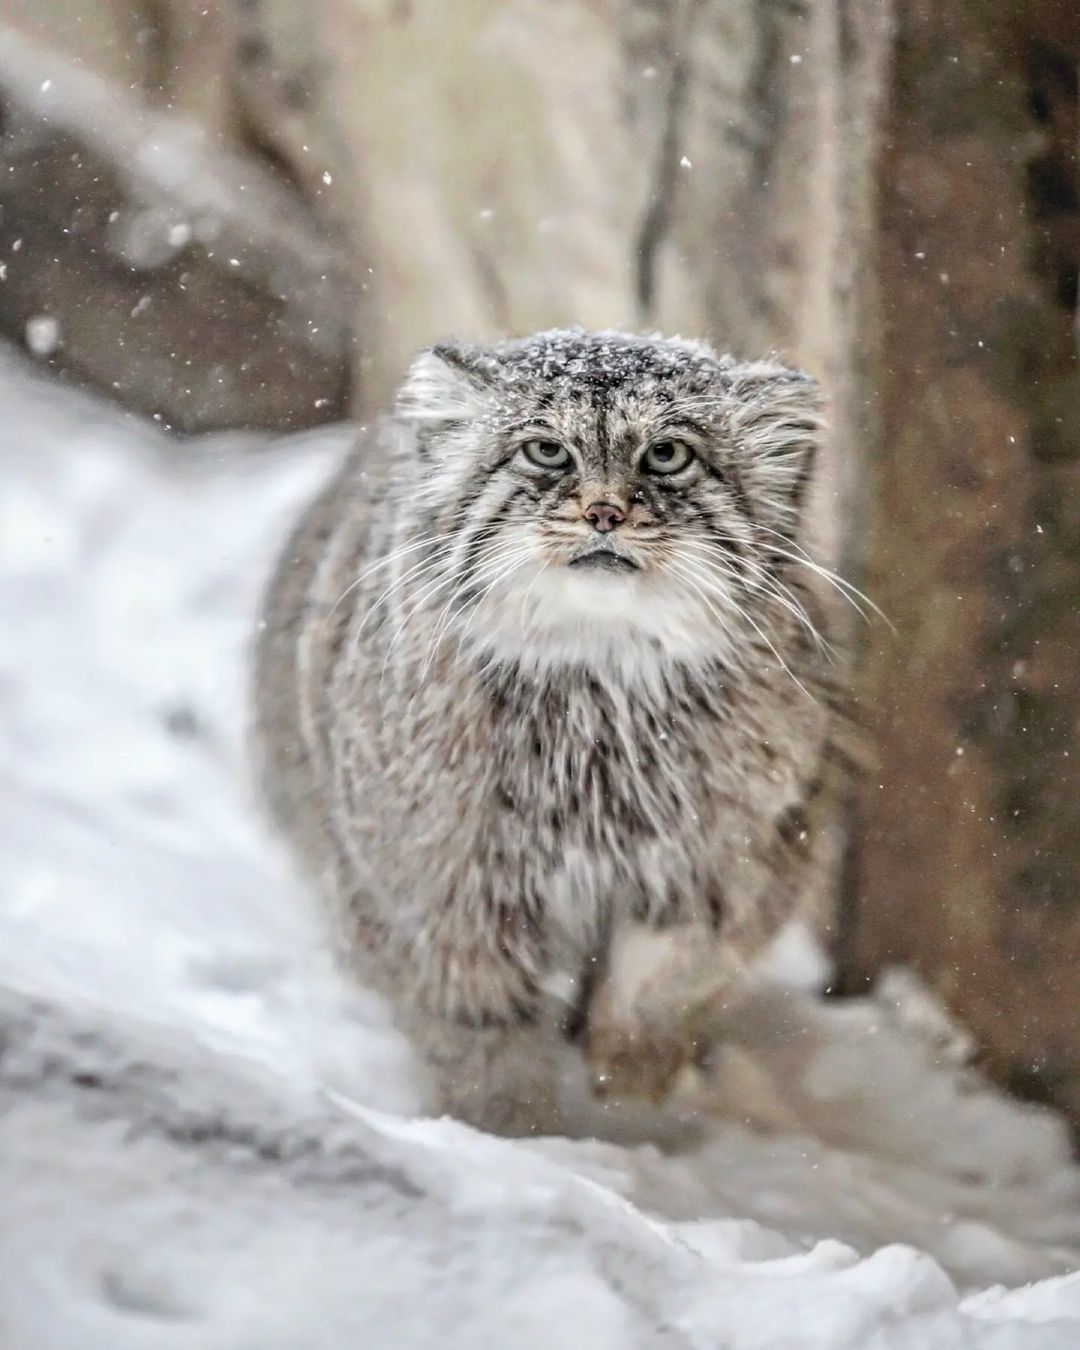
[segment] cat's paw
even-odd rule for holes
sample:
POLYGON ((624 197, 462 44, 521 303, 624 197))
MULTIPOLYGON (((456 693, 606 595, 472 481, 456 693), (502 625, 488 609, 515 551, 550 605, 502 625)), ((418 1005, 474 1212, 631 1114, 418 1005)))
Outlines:
POLYGON ((591 1086, 595 1096, 604 1099, 634 1099, 659 1104, 667 1099, 684 1069, 694 1063, 698 1052, 696 1040, 691 1034, 649 1027, 639 1021, 613 1022, 600 1018, 589 1027, 585 1051, 591 1086))
POLYGON ((531 1089, 524 1095, 519 1096, 512 1093, 495 1093, 475 1103, 471 1114, 458 1110, 456 1114, 486 1132, 510 1138, 522 1138, 564 1135, 568 1130, 555 1093, 546 1089, 531 1089))

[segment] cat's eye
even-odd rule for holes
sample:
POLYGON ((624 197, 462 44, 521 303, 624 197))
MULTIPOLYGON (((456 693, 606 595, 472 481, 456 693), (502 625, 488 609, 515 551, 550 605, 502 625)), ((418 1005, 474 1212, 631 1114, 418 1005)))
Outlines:
POLYGON ((648 472, 661 475, 678 473, 689 465, 694 457, 693 451, 685 441, 672 439, 654 442, 646 451, 641 463, 648 472))
POLYGON ((569 451, 557 441, 540 439, 533 439, 524 443, 522 447, 523 454, 532 463, 538 467, 556 470, 564 469, 569 466, 571 459, 569 451))

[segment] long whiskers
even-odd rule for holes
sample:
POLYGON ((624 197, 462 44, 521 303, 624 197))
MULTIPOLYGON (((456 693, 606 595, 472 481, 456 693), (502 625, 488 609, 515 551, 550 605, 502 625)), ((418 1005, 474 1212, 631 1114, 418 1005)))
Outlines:
MULTIPOLYGON (((448 560, 449 551, 442 545, 432 558, 425 557, 405 570, 370 603, 354 632, 350 646, 351 654, 355 657, 363 631, 372 615, 396 592, 407 585, 414 585, 444 567, 448 560)), ((428 595, 436 593, 444 580, 438 577, 434 586, 425 588, 396 631, 390 647, 409 616, 428 595)), ((443 544, 447 540, 456 540, 459 532, 451 531, 422 542, 432 542, 443 544)), ((480 553, 482 559, 490 549, 494 526, 477 534, 477 539, 486 539, 489 547, 480 553)))
POLYGON ((679 553, 668 565, 687 584, 699 594, 714 615, 727 631, 719 614, 708 598, 708 593, 724 600, 737 611, 739 618, 752 628, 771 651, 779 665, 806 697, 816 703, 814 696, 793 672, 772 640, 743 607, 735 604, 731 597, 717 587, 703 570, 687 555, 679 553))
POLYGON ((456 536, 454 532, 449 531, 439 535, 424 536, 401 545, 394 549, 385 557, 379 559, 362 570, 343 590, 327 614, 326 621, 331 617, 348 595, 378 570, 390 566, 404 556, 422 547, 435 546, 456 536))
POLYGON ((534 551, 531 543, 519 547, 513 555, 503 560, 505 564, 476 598, 472 608, 472 613, 460 633, 456 652, 459 657, 464 643, 480 611, 481 603, 495 588, 502 581, 519 567, 521 563, 533 555, 534 551))
POLYGON ((824 580, 852 605, 865 621, 868 617, 862 607, 863 603, 886 624, 894 634, 897 630, 891 620, 869 596, 837 573, 814 560, 809 553, 787 535, 754 521, 754 528, 779 540, 789 546, 786 550, 770 543, 769 547, 774 554, 799 565, 806 567, 824 580))
MULTIPOLYGON (((470 582, 474 582, 480 576, 488 574, 490 567, 498 565, 512 551, 521 546, 505 540, 497 539, 480 552, 475 559, 470 574, 461 578, 461 586, 454 591, 444 605, 433 625, 435 647, 441 640, 445 629, 453 620, 454 606, 456 601, 470 582)), ((455 571, 454 578, 460 574, 455 571)))
POLYGON ((694 556, 704 555, 708 558, 710 568, 719 570, 735 584, 747 584, 740 570, 749 571, 755 585, 770 602, 778 605, 792 615, 809 634, 820 652, 830 659, 836 659, 835 649, 820 632, 802 601, 785 583, 758 563, 750 559, 740 559, 738 567, 734 565, 729 554, 722 546, 708 541, 693 540, 694 556))
MULTIPOLYGON (((402 607, 402 613, 389 642, 383 669, 385 673, 386 664, 398 640, 412 617, 428 600, 437 595, 444 587, 454 585, 458 578, 458 572, 451 570, 444 575, 437 576, 434 582, 427 583, 418 595, 410 597, 412 603, 402 607)), ((497 541, 491 541, 489 534, 489 543, 478 555, 477 564, 482 565, 497 556, 504 545, 497 541)), ((435 621, 436 632, 443 616, 447 613, 453 602, 453 593, 435 621)), ((434 560, 428 571, 444 568, 447 560, 443 555, 434 560)))
POLYGON ((398 591, 407 585, 416 583, 438 571, 445 564, 445 554, 441 552, 433 559, 426 558, 413 565, 400 575, 376 597, 368 605, 353 634, 351 645, 351 653, 355 656, 363 631, 371 617, 378 611, 379 607, 398 591))
POLYGON ((421 681, 426 674, 432 659, 454 620, 457 603, 468 590, 490 577, 492 581, 479 592, 473 603, 473 613, 466 626, 470 626, 482 601, 500 580, 516 568, 532 551, 532 545, 504 543, 488 551, 484 565, 475 567, 468 575, 462 578, 443 607, 433 633, 421 671, 421 681))
POLYGON ((532 581, 526 589, 522 598, 521 611, 521 627, 522 637, 525 638, 525 626, 527 605, 531 595, 542 575, 546 571, 550 564, 547 559, 541 563, 532 581))

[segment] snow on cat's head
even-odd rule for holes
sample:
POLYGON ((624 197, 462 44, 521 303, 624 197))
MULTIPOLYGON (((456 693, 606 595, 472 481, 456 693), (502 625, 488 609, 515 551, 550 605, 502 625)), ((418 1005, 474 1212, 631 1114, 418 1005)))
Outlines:
POLYGON ((783 597, 775 563, 796 544, 802 502, 820 432, 818 387, 807 376, 772 362, 739 362, 697 342, 567 329, 487 347, 443 343, 419 355, 402 387, 396 411, 415 455, 415 525, 446 545, 450 623, 465 641, 517 659, 633 664, 648 656, 739 663, 740 646, 772 627, 772 610, 783 597))

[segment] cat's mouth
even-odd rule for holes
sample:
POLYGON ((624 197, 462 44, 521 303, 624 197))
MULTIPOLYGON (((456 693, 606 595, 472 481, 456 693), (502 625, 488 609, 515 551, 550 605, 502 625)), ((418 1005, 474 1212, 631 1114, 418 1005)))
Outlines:
POLYGON ((640 570, 640 565, 630 558, 618 553, 607 547, 600 546, 590 548, 586 551, 579 552, 569 559, 568 566, 580 570, 591 570, 628 573, 640 570))

